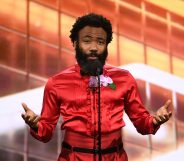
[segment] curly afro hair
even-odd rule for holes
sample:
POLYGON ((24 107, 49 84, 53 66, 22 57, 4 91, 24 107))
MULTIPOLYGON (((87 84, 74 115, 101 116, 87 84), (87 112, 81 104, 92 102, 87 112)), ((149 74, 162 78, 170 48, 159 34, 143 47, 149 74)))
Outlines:
POLYGON ((74 24, 73 27, 70 32, 71 32, 70 37, 70 38, 73 44, 77 39, 78 41, 78 34, 80 30, 86 26, 97 27, 102 27, 105 31, 107 34, 107 44, 111 42, 112 40, 112 27, 110 21, 101 15, 95 14, 96 13, 92 13, 85 15, 81 17, 78 17, 78 18, 74 24))

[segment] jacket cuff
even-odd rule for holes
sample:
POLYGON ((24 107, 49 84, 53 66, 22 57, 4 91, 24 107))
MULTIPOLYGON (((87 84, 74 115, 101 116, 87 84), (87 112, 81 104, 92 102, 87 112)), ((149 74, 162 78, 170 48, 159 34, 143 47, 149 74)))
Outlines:
POLYGON ((41 140, 42 133, 43 129, 43 127, 38 121, 38 129, 36 132, 34 129, 30 128, 30 134, 35 138, 39 140, 41 140))
POLYGON ((153 119, 155 117, 151 116, 151 118, 149 120, 149 124, 151 128, 150 129, 150 134, 156 135, 155 134, 158 130, 160 127, 160 125, 156 126, 155 124, 154 126, 153 119))

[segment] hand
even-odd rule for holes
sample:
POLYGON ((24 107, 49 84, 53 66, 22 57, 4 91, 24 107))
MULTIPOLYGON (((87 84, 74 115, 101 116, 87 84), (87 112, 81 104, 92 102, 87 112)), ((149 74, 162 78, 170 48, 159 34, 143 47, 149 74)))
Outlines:
POLYGON ((32 128, 37 130, 38 129, 38 125, 37 125, 40 118, 39 116, 34 113, 31 109, 29 109, 25 103, 22 103, 22 107, 23 107, 25 112, 26 113, 22 114, 22 118, 23 118, 26 124, 27 124, 32 128))
POLYGON ((168 121, 172 115, 172 111, 168 111, 170 110, 168 109, 171 103, 171 100, 169 100, 159 109, 158 110, 155 115, 153 120, 153 124, 157 126, 158 126, 168 121))

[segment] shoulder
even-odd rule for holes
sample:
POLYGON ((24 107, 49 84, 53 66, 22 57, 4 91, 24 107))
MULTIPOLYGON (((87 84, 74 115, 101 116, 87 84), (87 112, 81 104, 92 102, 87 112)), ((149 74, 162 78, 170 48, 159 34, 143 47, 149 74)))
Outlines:
POLYGON ((75 65, 71 66, 65 69, 51 77, 52 78, 54 79, 55 78, 65 75, 67 75, 75 73, 76 71, 75 65))
POLYGON ((106 73, 104 73, 113 79, 113 80, 117 80, 116 81, 125 83, 125 81, 127 85, 129 85, 136 84, 136 80, 135 79, 132 75, 128 70, 113 66, 109 65, 106 65, 105 68, 106 73))
POLYGON ((74 64, 73 66, 69 67, 54 75, 49 78, 47 82, 46 86, 51 87, 57 86, 58 84, 62 84, 63 82, 72 78, 72 77, 76 77, 75 76, 77 72, 76 73, 76 68, 74 64))
POLYGON ((110 74, 118 74, 120 76, 128 76, 132 77, 131 73, 127 70, 125 69, 120 68, 115 66, 109 65, 105 65, 105 71, 110 74))
POLYGON ((63 79, 67 79, 65 78, 71 75, 74 75, 76 72, 76 68, 74 64, 73 66, 71 66, 54 75, 48 79, 56 80, 55 81, 59 79, 59 80, 63 79))

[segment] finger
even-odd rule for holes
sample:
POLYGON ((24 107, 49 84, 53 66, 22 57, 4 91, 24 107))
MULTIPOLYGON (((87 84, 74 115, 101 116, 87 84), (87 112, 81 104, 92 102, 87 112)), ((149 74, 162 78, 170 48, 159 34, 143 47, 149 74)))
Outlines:
POLYGON ((164 115, 167 120, 170 120, 168 119, 172 116, 172 112, 170 112, 172 111, 168 112, 165 114, 164 115))
POLYGON ((163 109, 161 115, 160 113, 160 118, 163 120, 168 120, 169 118, 169 114, 166 109, 163 109))
POLYGON ((160 124, 167 122, 170 118, 172 114, 172 112, 168 112, 170 113, 167 113, 163 115, 158 116, 159 118, 159 120, 162 120, 158 123, 162 123, 160 124))
POLYGON ((22 117, 25 121, 25 114, 21 114, 22 117))
POLYGON ((157 125, 161 125, 161 120, 157 117, 159 116, 155 116, 153 122, 154 120, 154 124, 157 125))
POLYGON ((30 116, 26 114, 23 114, 21 115, 24 120, 28 125, 30 121, 30 116))
POLYGON ((36 123, 40 120, 40 116, 36 116, 36 117, 33 122, 35 124, 36 123))
POLYGON ((37 115, 33 115, 35 116, 30 116, 29 120, 31 123, 35 121, 34 120, 37 118, 37 115))
POLYGON ((160 116, 156 115, 155 118, 158 123, 162 122, 162 118, 161 120, 160 116))
POLYGON ((167 116, 161 115, 160 114, 159 118, 161 121, 160 120, 161 123, 166 121, 167 119, 168 121, 167 116))
POLYGON ((22 114, 23 119, 29 120, 28 119, 30 118, 29 114, 28 116, 26 112, 25 114, 22 114))
POLYGON ((172 100, 167 100, 165 104, 164 105, 165 109, 168 109, 169 105, 170 107, 171 101, 172 100))
POLYGON ((169 112, 168 114, 164 114, 163 116, 164 120, 169 120, 170 116, 169 117, 169 112))
POLYGON ((39 126, 37 124, 40 118, 38 115, 32 123, 31 121, 31 127, 35 127, 35 128, 39 126))
POLYGON ((169 119, 172 115, 172 111, 170 111, 169 114, 169 119))
POLYGON ((26 111, 30 110, 26 104, 24 103, 22 103, 22 107, 23 107, 25 112, 28 112, 26 111))
POLYGON ((32 128, 37 128, 39 126, 37 124, 40 118, 41 117, 37 116, 33 119, 35 120, 31 120, 33 121, 29 122, 29 126, 32 128))

